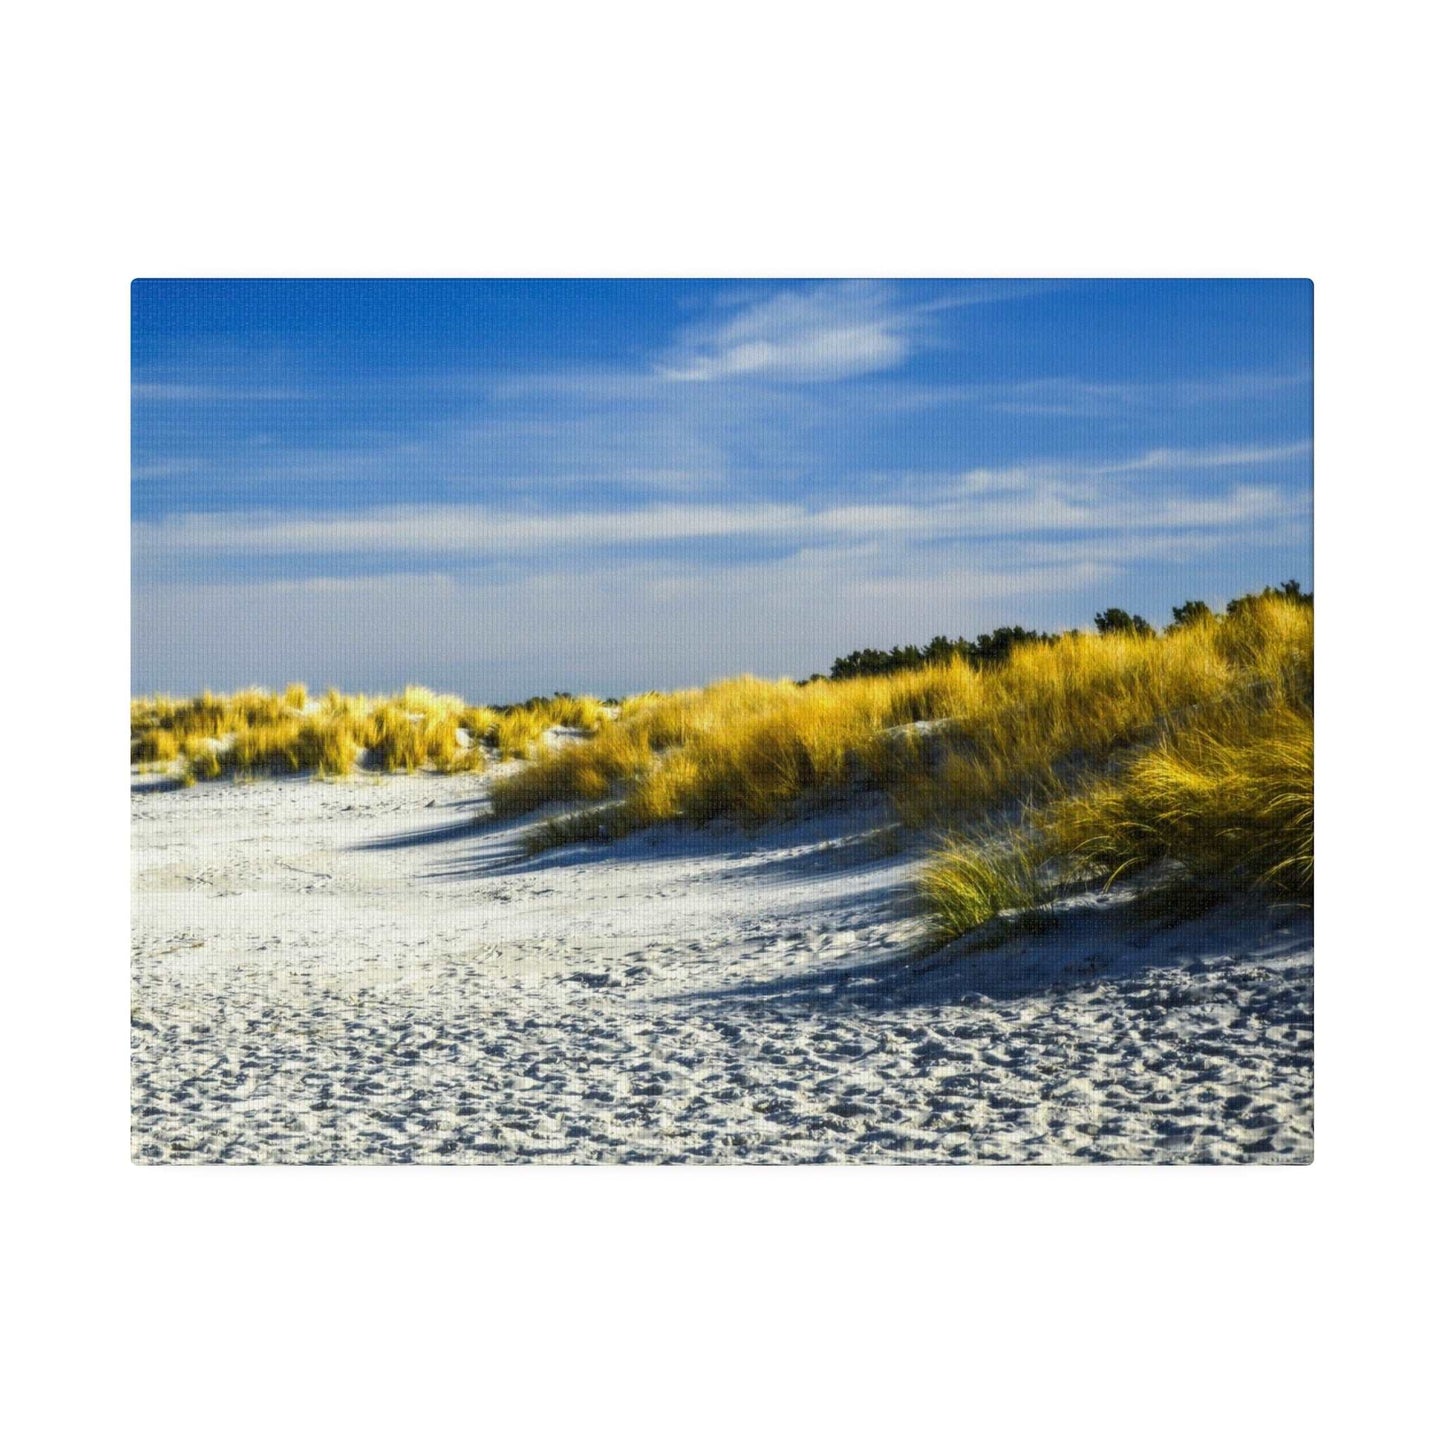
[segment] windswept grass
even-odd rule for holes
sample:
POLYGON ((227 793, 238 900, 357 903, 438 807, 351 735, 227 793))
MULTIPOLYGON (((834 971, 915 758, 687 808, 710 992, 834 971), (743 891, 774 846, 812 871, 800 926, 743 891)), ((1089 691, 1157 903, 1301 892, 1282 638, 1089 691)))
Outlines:
POLYGON ((135 732, 133 723, 131 750, 131 763, 162 763, 172 761, 180 756, 183 738, 170 728, 157 726, 145 729, 138 736, 135 732))
MULTIPOLYGON (((1243 889, 1307 899, 1313 884, 1313 609, 1283 598, 1258 598, 1224 619, 1207 619, 1174 634, 1196 647, 1207 646, 1228 665, 1232 685, 1222 693, 1213 689, 1161 716, 1141 741, 1099 758, 1024 812, 1032 859, 1058 873, 1105 886, 1158 863, 1177 864, 1173 882, 1210 898, 1243 889)), ((978 847, 941 849, 926 869, 919 893, 942 938, 955 936, 984 922, 990 902, 978 881, 994 864, 978 847)))
POLYGON ((1306 892, 1313 878, 1313 720, 1308 714, 1284 704, 1259 711, 1237 708, 1231 715, 1180 730, 1129 761, 1115 778, 1103 780, 1047 810, 1039 822, 1050 849, 1112 881, 1165 858, 1180 863, 1205 887, 1224 888, 1237 883, 1289 893, 1306 892))
POLYGON ((399 697, 377 705, 359 728, 359 737, 367 751, 369 764, 384 771, 414 771, 429 764, 443 771, 460 771, 468 758, 477 759, 476 767, 484 760, 479 749, 464 744, 459 720, 465 706, 460 699, 426 693, 411 687, 399 697))
POLYGON ((607 799, 620 782, 640 782, 652 767, 654 755, 646 740, 629 730, 613 725, 602 729, 591 742, 558 749, 536 760, 530 767, 494 783, 491 795, 494 813, 502 818, 522 815, 555 800, 593 802, 607 799))
POLYGON ((246 776, 264 772, 314 772, 325 777, 348 774, 355 762, 356 738, 348 724, 301 717, 289 717, 236 732, 229 748, 206 749, 204 742, 188 751, 191 769, 198 776, 219 776, 225 772, 246 776), (197 772, 197 765, 209 760, 209 764, 197 772))
POLYGON ((1165 719, 1182 710, 1216 705, 1247 683, 1242 669, 1230 665, 1203 628, 1152 639, 1119 632, 1102 636, 1064 636, 1056 644, 1020 647, 1006 664, 983 675, 976 704, 959 715, 948 748, 939 765, 924 776, 911 776, 894 793, 902 816, 915 826, 949 827, 961 817, 978 816, 999 805, 1040 800, 1067 786, 1075 774, 1152 735, 1165 719))
POLYGON ((536 698, 493 713, 495 719, 487 739, 498 748, 502 759, 517 758, 529 759, 538 755, 538 744, 543 735, 552 728, 567 728, 595 734, 611 720, 606 708, 595 698, 558 694, 548 698, 536 698))
POLYGON ((511 818, 560 801, 593 806, 539 826, 529 843, 536 850, 589 839, 610 839, 667 820, 760 822, 859 788, 885 791, 903 824, 950 838, 925 865, 919 890, 941 938, 971 929, 993 917, 1036 909, 1046 894, 1041 878, 1105 881, 1169 859, 1201 886, 1307 891, 1312 874, 1312 770, 1313 608, 1278 593, 1244 600, 1222 618, 1202 610, 1159 636, 1124 630, 1021 644, 997 665, 951 664, 807 685, 742 678, 692 691, 630 697, 590 740, 543 756, 493 789, 494 812, 511 818))
POLYGON ((1050 866, 1059 876, 1109 886, 1156 863, 1176 863, 1171 898, 1182 907, 1192 893, 1211 898, 1245 889, 1307 899, 1313 882, 1313 725, 1311 716, 1285 704, 1260 710, 1239 706, 1232 714, 1172 730, 1168 736, 1126 760, 1114 775, 1096 780, 1028 815, 1029 843, 999 856, 986 846, 950 843, 931 856, 920 881, 919 895, 941 941, 966 933, 1006 910, 1035 907, 1040 899, 1028 898, 1029 880, 1050 866))
POLYGON ((619 795, 632 828, 679 817, 699 822, 722 816, 759 821, 779 815, 798 799, 860 782, 879 781, 898 772, 905 741, 885 736, 889 729, 924 718, 957 713, 974 695, 980 682, 975 671, 962 663, 912 674, 800 686, 788 679, 774 681, 745 677, 673 694, 648 694, 624 700, 617 718, 591 740, 541 758, 526 772, 498 784, 492 801, 500 816, 516 816, 553 801, 597 801, 619 795))
POLYGON ((606 710, 595 699, 563 697, 539 699, 507 709, 468 706, 462 699, 411 686, 390 699, 342 694, 334 689, 314 700, 300 683, 275 694, 255 688, 226 696, 205 693, 186 701, 158 697, 133 701, 131 711, 131 762, 179 767, 182 781, 274 773, 314 773, 320 776, 343 776, 359 766, 386 771, 470 771, 486 767, 489 747, 506 753, 523 738, 527 749, 549 728, 561 725, 593 730, 607 722, 606 710))
POLYGON ((1129 628, 1012 643, 1006 654, 985 664, 964 660, 809 684, 744 677, 681 692, 640 694, 609 710, 595 699, 559 695, 486 709, 415 687, 387 699, 328 694, 312 700, 303 687, 132 703, 132 761, 181 771, 184 781, 274 770, 340 776, 359 764, 388 771, 480 769, 490 751, 528 764, 493 785, 494 814, 516 818, 553 803, 588 805, 534 829, 531 848, 616 837, 668 820, 760 822, 864 789, 887 794, 902 825, 948 838, 924 868, 919 891, 942 937, 1035 909, 1062 878, 1104 883, 1167 860, 1203 889, 1255 887, 1301 894, 1311 886, 1313 849, 1313 609, 1307 600, 1271 589, 1216 616, 1201 604, 1176 610, 1176 624, 1160 636, 1129 628), (541 739, 553 727, 587 735, 564 747, 544 748, 541 739))
POLYGON ((932 921, 936 940, 943 943, 1005 915, 1030 916, 1047 902, 1050 892, 1043 875, 1044 858, 1037 844, 1019 832, 989 843, 963 839, 950 840, 931 856, 917 882, 920 895, 932 921))
POLYGON ((691 691, 630 698, 592 740, 545 756, 494 791, 498 815, 517 816, 551 802, 617 802, 632 828, 676 818, 702 822, 719 816, 754 822, 780 816, 797 803, 856 787, 885 789, 909 825, 949 830, 1004 806, 1019 809, 1066 795, 1127 750, 1157 738, 1182 719, 1224 715, 1243 698, 1307 705, 1311 676, 1312 610, 1291 601, 1266 598, 1225 619, 1206 616, 1157 638, 1121 632, 1021 645, 1000 665, 982 668, 963 662, 805 686, 746 677, 691 691))

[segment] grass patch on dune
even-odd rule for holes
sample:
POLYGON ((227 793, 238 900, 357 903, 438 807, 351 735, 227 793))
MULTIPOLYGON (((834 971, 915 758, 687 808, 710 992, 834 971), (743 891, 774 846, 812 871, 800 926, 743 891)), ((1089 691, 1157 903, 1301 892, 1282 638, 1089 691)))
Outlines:
POLYGON ((1313 606, 1293 583, 1231 603, 1225 615, 1187 602, 1163 634, 1119 608, 1097 616, 1098 634, 1041 638, 1010 628, 1005 648, 949 651, 922 665, 799 682, 742 677, 690 690, 632 696, 616 707, 562 694, 489 709, 412 687, 392 698, 308 694, 303 687, 132 704, 132 761, 196 779, 274 771, 343 775, 359 764, 390 771, 480 769, 490 755, 527 763, 493 785, 491 814, 512 819, 558 803, 579 806, 532 829, 529 850, 611 839, 667 821, 760 823, 864 789, 890 798, 900 827, 945 839, 924 865, 918 892, 941 938, 968 932, 996 918, 1025 919, 1067 881, 1103 886, 1164 862, 1197 895, 1256 887, 1303 898, 1313 883, 1313 606), (581 735, 556 748, 542 742, 557 727, 581 735))
POLYGON ((1166 859, 1182 864, 1203 886, 1222 889, 1237 883, 1294 894, 1309 889, 1313 876, 1313 718, 1306 713, 1284 704, 1255 712, 1239 708, 1233 716, 1182 729, 1128 761, 1117 776, 1102 780, 1046 810, 1039 823, 1049 846, 1085 870, 1114 880, 1166 859))
POLYGON ((497 747, 503 759, 519 758, 530 759, 538 756, 540 739, 552 728, 567 728, 595 734, 611 720, 604 706, 595 698, 558 694, 548 698, 538 698, 493 712, 494 718, 487 740, 497 747))
POLYGON ((350 772, 354 764, 357 745, 355 734, 349 725, 304 717, 289 717, 236 732, 228 749, 193 748, 188 755, 192 771, 202 777, 216 777, 226 773, 250 775, 266 772, 313 772, 325 776, 340 776, 350 772))
MULTIPOLYGON (((1100 758, 1023 810, 1031 859, 1064 877, 1103 888, 1157 865, 1169 864, 1158 905, 1172 915, 1245 890, 1307 902, 1313 886, 1313 609, 1287 598, 1267 597, 1181 632, 1191 645, 1209 645, 1228 665, 1235 684, 1223 693, 1212 691, 1163 715, 1145 737, 1100 758)), ((943 938, 958 936, 986 921, 991 899, 975 880, 988 876, 994 861, 983 848, 948 845, 929 862, 920 885, 920 900, 943 938)), ((1000 894, 998 911, 1019 906, 1000 894)))
POLYGON ((1173 729, 1160 741, 1136 751, 1111 773, 1026 813, 1027 843, 1007 848, 974 843, 947 843, 929 858, 919 882, 919 897, 940 941, 958 937, 1009 911, 1038 908, 1044 897, 1037 884, 1045 869, 1080 884, 1106 888, 1161 863, 1176 865, 1159 885, 1158 911, 1161 916, 1187 915, 1191 909, 1246 890, 1307 901, 1313 882, 1313 724, 1310 715, 1284 704, 1260 709, 1238 708, 1231 715, 1173 729))
POLYGON ((669 820, 763 822, 854 789, 882 790, 905 826, 948 838, 924 866, 919 893, 942 938, 1039 908, 1047 893, 1041 880, 1106 883, 1170 860, 1196 890, 1264 888, 1300 895, 1311 886, 1313 841, 1313 609, 1307 599, 1272 591, 1236 602, 1224 616, 1189 603, 1163 635, 1133 624, 1016 645, 987 666, 960 660, 882 674, 798 683, 745 677, 690 691, 632 697, 588 741, 543 755, 494 789, 494 813, 513 818, 553 803, 589 804, 584 811, 540 825, 527 840, 532 850, 614 837, 669 820), (1005 842, 968 842, 1002 829, 1005 842))
POLYGON ((1053 644, 1022 647, 1002 666, 985 675, 976 704, 957 714, 950 745, 934 769, 909 776, 894 793, 901 815, 914 826, 948 827, 958 817, 976 815, 1003 803, 1043 799, 1068 784, 1070 775, 1152 735, 1171 714, 1220 702, 1244 684, 1243 672, 1222 655, 1211 632, 1201 627, 1160 638, 1121 634, 1063 637, 1053 644))
POLYGON ((906 824, 945 831, 1003 806, 1039 805, 1059 796, 1127 750, 1156 738, 1181 718, 1224 714, 1241 696, 1299 698, 1308 688, 1313 610, 1291 600, 1270 598, 1223 620, 1207 612, 1159 637, 1125 630, 1020 644, 995 666, 958 661, 883 675, 799 684, 745 677, 695 690, 627 699, 613 722, 576 747, 547 755, 496 789, 495 811, 510 818, 553 802, 620 802, 638 827, 675 818, 699 822, 722 817, 755 822, 783 816, 795 803, 853 787, 886 789, 906 824))
POLYGON ((409 689, 398 698, 381 703, 360 723, 355 735, 367 751, 368 763, 384 771, 415 771, 428 765, 443 771, 458 771, 468 765, 479 766, 486 760, 480 750, 462 739, 460 717, 465 708, 459 699, 420 693, 420 689, 409 689))
POLYGON ((1039 921, 1051 894, 1043 872, 1044 856, 1037 843, 1019 833, 988 841, 951 839, 928 859, 918 880, 918 892, 932 923, 935 941, 944 942, 1011 914, 1020 920, 1039 921))
POLYGON ((646 741, 619 727, 611 726, 601 730, 591 742, 558 749, 535 760, 529 767, 495 782, 491 796, 494 813, 500 817, 520 816, 553 801, 594 802, 606 799, 621 782, 643 778, 652 765, 653 753, 646 741))
POLYGON ((493 806, 500 816, 517 816, 552 802, 622 801, 633 827, 679 818, 701 823, 722 816, 757 822, 781 815, 797 800, 859 781, 879 781, 900 771, 898 742, 885 736, 889 729, 920 719, 957 712, 977 689, 977 674, 963 663, 915 674, 809 685, 744 677, 674 694, 648 694, 624 701, 616 719, 589 740, 538 759, 528 771, 497 784, 493 806))
POLYGON ((293 684, 277 694, 256 688, 224 696, 207 692, 186 701, 156 697, 131 702, 131 761, 177 768, 184 783, 230 776, 247 777, 271 773, 311 773, 321 776, 344 776, 359 766, 390 772, 429 769, 445 772, 476 771, 487 766, 489 748, 513 756, 529 750, 549 728, 564 725, 592 731, 607 722, 606 711, 596 699, 559 696, 505 708, 473 707, 459 698, 412 686, 389 698, 342 694, 334 689, 313 699, 302 684, 293 684))

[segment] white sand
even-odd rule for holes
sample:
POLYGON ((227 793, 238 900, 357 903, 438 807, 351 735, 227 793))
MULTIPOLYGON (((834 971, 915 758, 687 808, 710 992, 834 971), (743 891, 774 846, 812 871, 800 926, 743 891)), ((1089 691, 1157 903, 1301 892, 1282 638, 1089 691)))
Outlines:
POLYGON ((134 1156, 141 1161, 319 1162, 646 1161, 1308 1161, 1312 1151, 1312 925, 1308 912, 1241 903, 1169 929, 1128 915, 1122 897, 1071 906, 1051 932, 991 949, 918 955, 922 929, 908 898, 918 858, 880 847, 883 811, 863 806, 753 833, 731 827, 673 828, 521 860, 517 840, 529 824, 473 826, 485 778, 425 776, 210 784, 134 794, 134 1156))

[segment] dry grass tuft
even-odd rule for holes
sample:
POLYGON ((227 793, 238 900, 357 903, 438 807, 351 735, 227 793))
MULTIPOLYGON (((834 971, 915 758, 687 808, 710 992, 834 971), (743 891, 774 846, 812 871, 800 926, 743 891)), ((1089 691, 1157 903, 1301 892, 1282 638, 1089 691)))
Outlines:
POLYGON ((964 662, 806 686, 746 677, 683 692, 629 697, 589 740, 544 755, 494 790, 495 813, 515 817, 555 801, 605 805, 545 824, 529 840, 536 849, 585 838, 612 837, 668 820, 761 822, 856 788, 886 790, 904 824, 954 837, 927 864, 920 889, 942 935, 967 930, 995 915, 1038 907, 1041 875, 1110 878, 1170 858, 1202 886, 1258 886, 1304 892, 1312 875, 1312 766, 1313 608, 1278 594, 1247 599, 1222 618, 1206 613, 1155 637, 1120 631, 1021 645, 999 665, 979 668, 964 662), (1010 822, 1004 844, 957 842, 958 833, 1010 822))
MULTIPOLYGON (((1223 619, 1206 618, 1147 645, 1163 649, 1153 666, 1178 670, 1172 680, 1160 674, 1140 694, 1173 702, 1145 728, 1142 717, 1120 705, 1121 689, 1105 701, 1113 713, 1119 747, 1085 747, 1082 760, 1067 778, 1055 772, 1041 800, 1024 800, 1034 858, 1056 871, 1108 884, 1164 861, 1178 865, 1175 882, 1206 897, 1251 888, 1304 899, 1313 884, 1313 609, 1283 597, 1253 598, 1223 619)), ((925 873, 924 898, 945 937, 964 930, 988 901, 974 874, 987 875, 992 861, 976 849, 942 849, 925 873)), ((979 784, 981 766, 969 765, 964 811, 985 803, 1005 783, 1003 767, 979 784)), ((1054 725, 1081 735, 1096 724, 1089 718, 1054 725)), ((958 799, 963 793, 953 778, 947 785, 958 799)))
POLYGON ((1292 893, 1307 892, 1313 877, 1313 717, 1285 704, 1257 711, 1240 708, 1227 718, 1214 717, 1205 725, 1180 730, 1128 762, 1121 772, 1053 805, 1041 818, 1043 833, 1052 849, 1112 881, 1165 858, 1183 864, 1200 884, 1213 889, 1240 884, 1292 893))
POLYGON ((432 768, 445 772, 475 771, 487 766, 488 749, 501 745, 500 733, 511 723, 514 731, 509 741, 525 736, 528 747, 551 726, 597 729, 609 720, 601 704, 591 698, 537 699, 513 709, 470 707, 462 699, 411 685, 391 699, 342 694, 334 688, 314 700, 299 682, 276 694, 253 688, 227 696, 205 693, 185 701, 157 697, 131 702, 131 762, 180 768, 182 781, 278 772, 341 776, 361 765, 393 772, 432 768))
POLYGON ((941 943, 970 932, 998 918, 1033 913, 1048 901, 1049 890, 1042 873, 1044 858, 1037 845, 1021 834, 1013 834, 988 844, 962 839, 950 840, 932 855, 922 871, 918 885, 920 898, 932 921, 935 941, 941 943))
MULTIPOLYGON (((782 815, 797 803, 856 787, 887 789, 908 825, 949 830, 1002 806, 1039 805, 1066 794, 1126 750, 1158 737, 1180 718, 1227 711, 1241 695, 1297 701, 1310 691, 1312 609, 1287 600, 1262 598, 1226 619, 1209 617, 1156 638, 1131 634, 1077 635, 1019 647, 1001 665, 981 668, 963 662, 808 686, 745 677, 690 691, 630 697, 590 741, 537 759, 530 770, 498 788, 496 810, 510 817, 554 801, 623 801, 639 827, 671 818, 764 820, 782 815)), ((503 751, 520 756, 525 745, 509 740, 503 751)), ((532 736, 519 720, 519 737, 532 736)))

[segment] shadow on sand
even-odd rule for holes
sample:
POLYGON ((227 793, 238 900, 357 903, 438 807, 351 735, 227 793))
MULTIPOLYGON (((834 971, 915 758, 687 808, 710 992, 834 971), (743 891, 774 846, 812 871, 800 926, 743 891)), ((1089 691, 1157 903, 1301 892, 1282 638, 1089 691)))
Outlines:
POLYGON ((177 791, 182 789, 185 785, 179 777, 160 775, 159 776, 133 777, 130 790, 134 794, 146 794, 177 791))
POLYGON ((1199 976, 1246 959, 1249 966, 1275 968, 1312 946, 1312 916, 1307 907, 1273 904, 1263 899, 1208 896, 1193 916, 1161 916, 1158 901, 1145 895, 1111 897, 1093 894, 1072 899, 1052 912, 1011 925, 992 925, 937 949, 925 943, 872 957, 866 963, 797 972, 678 996, 702 1005, 752 1003, 784 1011, 853 1010, 864 1011, 925 1006, 1007 1003, 1086 990, 1102 982, 1127 983, 1168 968, 1199 976))
MULTIPOLYGON (((859 1010, 1016 1001, 1087 989, 1103 981, 1140 980, 1159 968, 1204 974, 1241 958, 1266 967, 1310 947, 1313 917, 1308 909, 1245 895, 1149 888, 1078 894, 1011 924, 994 923, 938 949, 924 943, 873 951, 858 963, 820 968, 798 967, 776 975, 673 996, 676 1003, 751 1005, 782 1011, 859 1010)), ((732 823, 676 824, 641 831, 620 840, 573 844, 529 855, 524 836, 535 821, 479 819, 475 801, 444 805, 465 815, 360 845, 358 850, 441 849, 449 855, 420 875, 430 880, 542 875, 589 864, 708 860, 710 880, 739 882, 758 889, 815 878, 834 892, 850 877, 855 885, 845 890, 849 909, 875 908, 899 923, 916 916, 909 885, 893 864, 906 864, 929 840, 920 837, 899 848, 894 833, 852 814, 840 835, 840 817, 822 814, 750 830, 732 823)))
POLYGON ((895 835, 880 816, 861 823, 853 813, 841 835, 839 816, 820 813, 801 819, 751 828, 727 820, 698 825, 680 822, 652 827, 620 838, 570 843, 536 853, 527 846, 527 834, 550 815, 541 812, 522 819, 497 820, 479 812, 475 800, 444 805, 465 816, 353 846, 359 851, 390 851, 426 848, 470 841, 475 845, 420 875, 430 880, 491 876, 539 874, 602 862, 678 861, 705 856, 711 862, 737 863, 735 873, 725 869, 713 875, 721 879, 764 871, 776 879, 799 879, 873 867, 890 857, 911 852, 891 841, 895 835))

